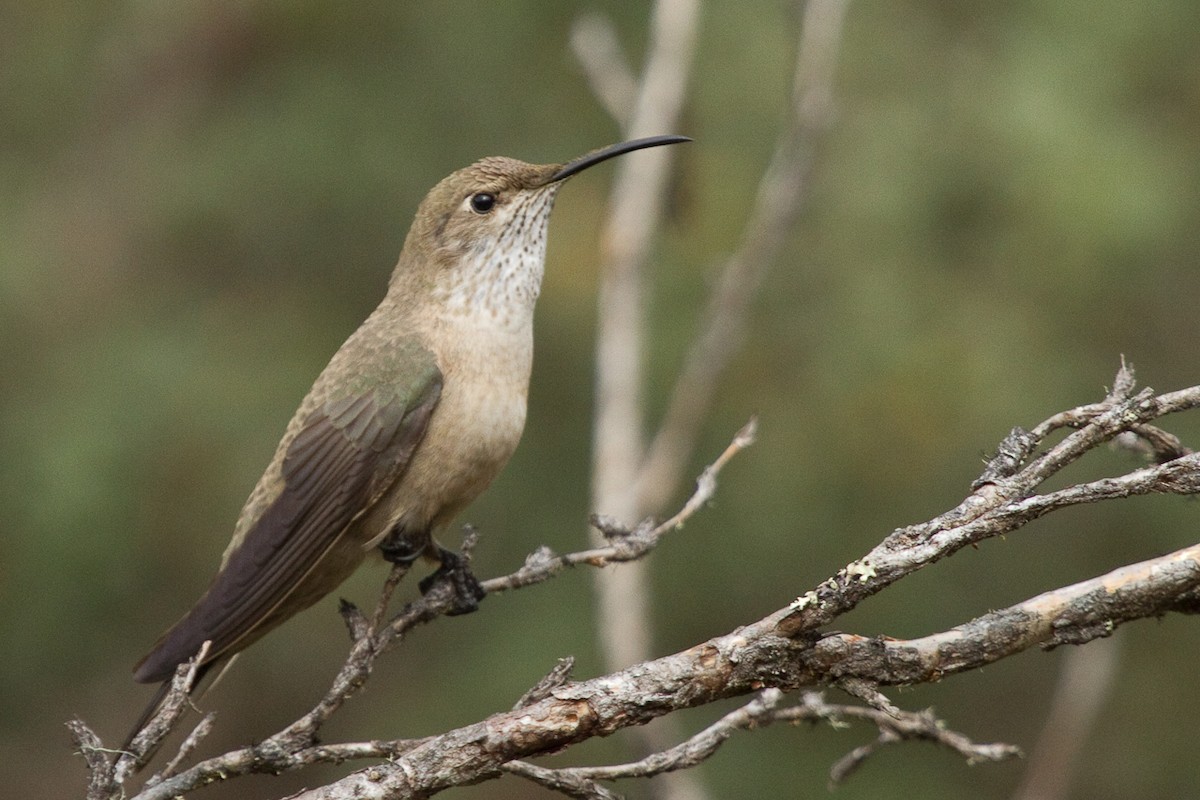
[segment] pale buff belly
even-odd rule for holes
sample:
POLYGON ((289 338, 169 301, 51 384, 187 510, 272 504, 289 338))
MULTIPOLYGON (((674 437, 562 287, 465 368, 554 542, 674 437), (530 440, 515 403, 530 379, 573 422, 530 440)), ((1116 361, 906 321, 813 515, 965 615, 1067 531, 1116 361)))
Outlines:
POLYGON ((513 454, 523 431, 526 413, 530 364, 528 339, 492 334, 486 346, 467 353, 444 350, 440 359, 445 385, 425 436, 415 453, 411 465, 396 485, 362 521, 354 538, 368 550, 398 524, 415 535, 444 528, 488 487, 513 454))
POLYGON ((494 480, 514 452, 523 430, 526 412, 530 360, 519 345, 502 337, 494 337, 491 348, 464 356, 443 355, 443 392, 425 435, 408 468, 390 491, 353 523, 322 558, 320 569, 311 571, 294 591, 297 605, 308 606, 330 592, 347 579, 386 535, 399 528, 416 552, 430 547, 432 534, 445 527, 494 480))

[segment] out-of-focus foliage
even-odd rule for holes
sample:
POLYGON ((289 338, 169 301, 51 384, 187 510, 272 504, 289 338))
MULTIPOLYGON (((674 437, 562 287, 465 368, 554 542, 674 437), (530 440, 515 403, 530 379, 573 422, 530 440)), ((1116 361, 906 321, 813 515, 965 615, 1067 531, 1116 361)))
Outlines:
MULTIPOLYGON (((78 713, 115 743, 150 694, 130 681, 129 666, 206 586, 239 508, 309 381, 379 297, 418 200, 443 174, 487 154, 557 162, 619 137, 590 94, 565 44, 577 3, 80 3, 9 3, 0 8, 0 500, 6 532, 0 540, 0 755, 10 796, 76 796, 84 779, 61 722, 78 713)), ((1165 390, 1200 380, 1200 6, 1191 0, 1128 3, 906 1, 852 7, 838 80, 838 118, 820 151, 807 215, 757 302, 751 331, 708 426, 697 469, 752 412, 762 416, 760 443, 728 469, 716 504, 653 556, 661 653, 688 645, 780 606, 862 552, 895 526, 934 515, 963 495, 986 453, 1011 427, 1099 397, 1124 353, 1144 381, 1165 390)), ((733 247, 773 140, 790 76, 796 16, 787 2, 707 3, 693 88, 673 219, 655 260, 651 365, 655 408, 661 406, 718 260, 733 247)), ((563 550, 584 542, 596 224, 607 181, 603 168, 571 182, 554 215, 527 437, 508 471, 466 516, 484 531, 476 562, 483 575, 509 570, 541 542, 563 550)), ((327 738, 424 735, 507 707, 562 655, 578 655, 580 675, 596 674, 587 573, 578 572, 417 632, 327 732, 327 738)), ((843 623, 863 633, 915 636, 1194 539, 1199 508, 1181 499, 1155 499, 1061 514, 935 567, 870 602, 843 623)), ((1123 629, 1120 683, 1088 745, 1074 797, 1179 796, 1194 786, 1196 621, 1174 618, 1123 629)), ((209 750, 263 736, 309 706, 341 658, 346 641, 330 599, 254 647, 203 705, 221 713, 209 750)), ((1031 654, 943 684, 892 695, 907 708, 931 705, 971 736, 1033 745, 1053 684, 1058 655, 1031 654)), ((781 797, 820 791, 828 764, 871 732, 779 729, 742 736, 702 770, 720 797, 781 797)), ((1009 797, 1023 765, 967 767, 947 754, 909 745, 871 762, 838 796, 1009 797)), ((206 797, 277 796, 323 777, 313 773, 207 791, 206 797)), ((636 61, 645 38, 645 3, 606 3, 636 61)), ((457 793, 465 797, 536 796, 526 784, 511 780, 457 793)), ((370 603, 383 571, 352 579, 342 594, 370 603)), ((609 760, 626 754, 617 736, 570 756, 609 760)), ((1079 477, 1130 466, 1117 453, 1076 471, 1079 477)), ((1184 419, 1169 425, 1200 442, 1200 423, 1184 419)), ((681 718, 698 728, 715 715, 710 708, 681 718)))

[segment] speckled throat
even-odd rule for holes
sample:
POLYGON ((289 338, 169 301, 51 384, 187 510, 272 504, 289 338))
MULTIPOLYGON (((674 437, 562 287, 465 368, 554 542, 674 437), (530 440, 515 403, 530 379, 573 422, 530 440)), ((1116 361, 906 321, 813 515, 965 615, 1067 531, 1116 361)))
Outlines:
POLYGON ((438 287, 436 295, 446 311, 455 316, 469 316, 505 329, 517 329, 530 324, 543 279, 549 218, 560 183, 556 182, 521 194, 497 210, 486 232, 461 248, 460 263, 451 278, 438 287))

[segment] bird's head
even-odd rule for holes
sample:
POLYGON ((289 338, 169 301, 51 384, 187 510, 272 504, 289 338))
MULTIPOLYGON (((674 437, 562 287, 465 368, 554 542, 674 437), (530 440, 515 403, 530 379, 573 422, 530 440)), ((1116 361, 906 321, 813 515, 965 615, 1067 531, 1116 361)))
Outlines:
POLYGON ((488 313, 495 317, 531 312, 539 292, 543 273, 548 219, 558 190, 568 178, 600 162, 638 149, 688 141, 682 136, 660 136, 630 141, 597 150, 564 164, 536 165, 505 157, 487 157, 448 176, 431 190, 420 205, 392 280, 393 289, 438 300, 441 306, 453 312, 488 313))

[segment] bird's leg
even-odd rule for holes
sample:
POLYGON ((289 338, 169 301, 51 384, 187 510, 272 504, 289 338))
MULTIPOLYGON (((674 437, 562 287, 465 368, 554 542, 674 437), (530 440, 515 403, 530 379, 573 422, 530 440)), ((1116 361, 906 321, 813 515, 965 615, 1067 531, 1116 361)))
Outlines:
POLYGON ((448 580, 454 592, 454 605, 446 614, 451 616, 465 614, 477 610, 480 601, 487 595, 480 583, 471 572, 466 558, 434 542, 433 548, 441 565, 438 570, 421 581, 418 586, 423 594, 428 593, 438 581, 448 580))
POLYGON ((390 563, 401 566, 411 566, 414 561, 425 552, 429 539, 428 535, 413 537, 407 529, 397 524, 378 545, 380 551, 383 558, 390 563))

